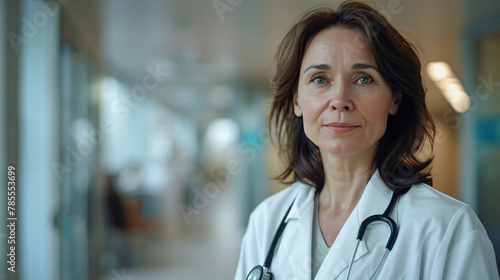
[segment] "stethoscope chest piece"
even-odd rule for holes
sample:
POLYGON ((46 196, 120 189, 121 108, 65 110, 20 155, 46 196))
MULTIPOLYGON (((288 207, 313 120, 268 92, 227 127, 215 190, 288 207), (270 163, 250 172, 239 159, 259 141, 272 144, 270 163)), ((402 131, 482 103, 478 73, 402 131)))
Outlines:
POLYGON ((270 247, 263 265, 255 265, 247 276, 246 280, 272 280, 273 276, 269 269, 271 263, 273 258, 275 249, 280 238, 286 226, 286 219, 292 207, 295 200, 294 200, 283 217, 281 222, 274 236, 270 247))
POLYGON ((263 266, 259 265, 256 265, 250 272, 247 277, 246 280, 271 280, 274 278, 273 277, 272 273, 266 271, 266 270, 263 266))

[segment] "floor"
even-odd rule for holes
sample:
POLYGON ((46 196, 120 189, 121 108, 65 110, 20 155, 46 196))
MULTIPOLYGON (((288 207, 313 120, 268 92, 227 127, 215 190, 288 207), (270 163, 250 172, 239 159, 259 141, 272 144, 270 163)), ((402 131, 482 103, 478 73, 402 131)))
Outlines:
POLYGON ((155 237, 145 237, 149 240, 136 241, 141 238, 136 238, 134 247, 140 249, 133 250, 137 253, 129 252, 129 256, 134 254, 139 255, 134 257, 136 264, 113 269, 102 280, 180 280, 199 279, 210 280, 233 279, 237 264, 241 239, 241 233, 234 233, 197 229, 193 229, 174 239, 170 238, 167 242, 155 237))

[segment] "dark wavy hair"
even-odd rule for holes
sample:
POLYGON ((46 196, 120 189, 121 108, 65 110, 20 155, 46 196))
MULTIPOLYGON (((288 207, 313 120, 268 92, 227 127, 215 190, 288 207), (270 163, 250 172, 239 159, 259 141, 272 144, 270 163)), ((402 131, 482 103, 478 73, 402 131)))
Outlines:
POLYGON ((276 72, 272 82, 274 97, 270 113, 270 128, 274 131, 279 150, 287 167, 275 178, 286 184, 299 181, 315 186, 319 192, 324 186, 325 176, 320 154, 317 146, 305 136, 302 118, 295 116, 293 106, 293 92, 297 90, 300 68, 307 44, 314 36, 323 30, 333 27, 353 28, 361 32, 373 55, 382 76, 393 92, 401 92, 402 98, 396 116, 389 115, 386 132, 379 141, 373 167, 378 169, 382 179, 391 191, 404 194, 413 184, 424 183, 432 185, 430 167, 432 156, 422 161, 415 156, 427 140, 432 148, 435 134, 435 125, 429 112, 425 100, 426 90, 423 85, 420 72, 421 64, 414 47, 378 12, 363 2, 343 2, 336 10, 329 8, 317 8, 305 13, 285 36, 278 48, 276 56, 276 72))

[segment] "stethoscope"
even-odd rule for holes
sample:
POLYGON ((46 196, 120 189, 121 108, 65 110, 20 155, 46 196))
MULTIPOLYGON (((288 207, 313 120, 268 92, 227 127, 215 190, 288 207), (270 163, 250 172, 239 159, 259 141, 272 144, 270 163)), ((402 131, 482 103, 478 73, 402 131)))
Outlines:
MULTIPOLYGON (((351 270, 359 245, 363 238, 367 228, 371 223, 378 222, 386 223, 390 228, 390 235, 385 248, 385 252, 376 269, 370 278, 371 279, 375 276, 379 268, 386 258, 389 251, 391 251, 395 243, 398 233, 398 229, 397 225, 390 215, 394 207, 399 196, 399 194, 393 193, 392 197, 389 204, 383 214, 372 215, 364 220, 360 225, 357 236, 357 243, 352 257, 348 267, 347 274, 345 280, 349 279, 351 270)), ((272 242, 267 254, 263 265, 256 265, 249 273, 246 278, 246 280, 272 280, 273 276, 269 269, 272 261, 277 244, 287 224, 285 221, 294 203, 293 201, 285 214, 277 230, 274 235, 272 242)))

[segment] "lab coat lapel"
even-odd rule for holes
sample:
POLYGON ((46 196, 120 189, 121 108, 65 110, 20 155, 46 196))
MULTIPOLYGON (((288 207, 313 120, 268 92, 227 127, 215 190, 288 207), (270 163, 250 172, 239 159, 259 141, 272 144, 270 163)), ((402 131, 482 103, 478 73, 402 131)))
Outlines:
POLYGON ((309 187, 311 188, 304 188, 297 196, 293 206, 287 218, 287 227, 286 234, 283 235, 284 238, 283 243, 287 256, 288 263, 286 265, 287 269, 281 270, 288 274, 282 279, 310 279, 311 275, 311 268, 312 224, 315 188, 309 187))
MULTIPOLYGON (((389 203, 392 193, 385 185, 381 179, 377 170, 368 183, 357 205, 347 220, 329 251, 318 272, 315 279, 335 279, 343 272, 347 269, 353 255, 357 241, 356 237, 360 226, 363 220, 372 215, 383 213, 389 203)), ((365 238, 360 243, 354 259, 354 265, 361 259, 366 256, 369 251, 365 238)))

